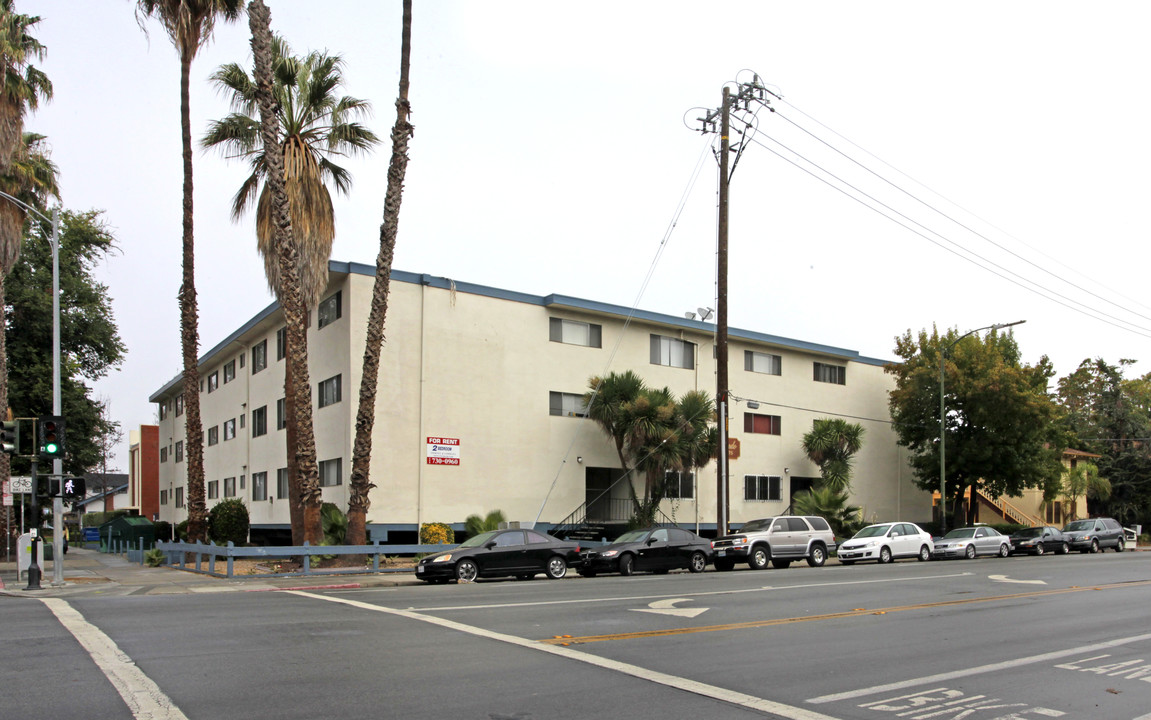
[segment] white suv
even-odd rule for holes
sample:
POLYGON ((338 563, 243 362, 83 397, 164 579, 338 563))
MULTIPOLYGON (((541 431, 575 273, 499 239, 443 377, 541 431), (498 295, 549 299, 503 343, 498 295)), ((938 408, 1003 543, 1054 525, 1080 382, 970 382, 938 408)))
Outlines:
POLYGON ((816 516, 782 516, 755 520, 745 523, 738 532, 718 538, 712 542, 714 567, 721 572, 731 570, 737 561, 746 562, 753 569, 765 569, 769 563, 776 568, 787 568, 793 560, 805 559, 810 566, 819 567, 825 563, 829 552, 836 548, 836 540, 834 534, 826 520, 816 516))

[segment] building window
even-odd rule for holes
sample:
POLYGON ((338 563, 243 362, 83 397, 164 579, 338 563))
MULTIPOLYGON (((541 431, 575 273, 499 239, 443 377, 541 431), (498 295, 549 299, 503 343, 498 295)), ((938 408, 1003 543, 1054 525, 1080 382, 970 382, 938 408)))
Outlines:
POLYGON ((239 489, 244 491, 245 487, 245 480, 246 476, 242 473, 239 477, 239 489))
POLYGON ((318 392, 318 403, 319 408, 323 408, 341 401, 341 375, 337 375, 319 383, 318 392))
POLYGON ((745 370, 755 372, 778 376, 781 375, 781 356, 773 354, 750 351, 745 351, 745 370))
POLYGON ((342 458, 332 459, 319 462, 319 485, 322 487, 330 487, 342 485, 342 458))
POLYGON ((252 501, 263 501, 267 500, 267 472, 257 472, 252 474, 252 501))
POLYGON ((744 475, 745 501, 781 501, 781 476, 770 476, 744 475))
POLYGON ((224 497, 234 497, 236 494, 236 486, 235 477, 224 478, 224 497))
POLYGON ((180 487, 175 489, 175 507, 180 508, 184 507, 184 488, 180 487))
POLYGON ((277 401, 276 405, 277 419, 276 424, 277 430, 281 430, 285 428, 286 424, 286 398, 282 398, 277 401))
POLYGON ((744 413, 745 420, 744 425, 744 432, 749 433, 779 435, 781 434, 781 420, 780 416, 769 415, 750 413, 744 413))
POLYGON ((284 359, 286 354, 286 326, 278 330, 276 334, 276 357, 277 361, 284 359))
POLYGON ((160 462, 162 463, 167 462, 167 447, 160 447, 160 462))
POLYGON ((245 428, 246 418, 246 414, 241 414, 239 417, 239 426, 240 430, 245 428))
POLYGON ((813 381, 845 385, 846 371, 846 367, 831 365, 819 362, 813 362, 813 381))
POLYGON ((217 480, 207 481, 207 499, 217 499, 219 496, 219 481, 217 480))
POLYGON ((694 369, 694 360, 695 344, 690 342, 674 338, 652 334, 650 338, 650 360, 652 364, 688 369, 694 369))
POLYGON ((159 505, 168 505, 168 490, 160 490, 159 505))
POLYGON ((214 371, 207 377, 207 392, 211 393, 218 389, 219 381, 219 371, 214 371))
POLYGON ((225 441, 230 440, 235 438, 236 430, 236 422, 234 418, 223 422, 223 438, 225 441))
POLYGON ((674 471, 666 471, 664 490, 666 498, 691 499, 694 497, 694 473, 690 472, 674 471))
POLYGON ((182 393, 176 397, 175 402, 175 415, 179 416, 183 414, 184 406, 184 399, 182 393))
POLYGON ((175 462, 182 462, 184 458, 184 441, 178 441, 175 445, 175 462))
POLYGON ((251 371, 253 375, 261 371, 267 367, 267 344, 266 339, 252 347, 252 362, 251 371))
POLYGON ((1047 501, 1045 509, 1045 519, 1048 524, 1055 525, 1061 525, 1063 520, 1062 517, 1062 505, 1061 501, 1047 501))
POLYGON ((207 429, 207 445, 212 446, 218 444, 219 440, 219 426, 213 426, 207 429))
POLYGON ((321 329, 330 324, 341 317, 341 292, 337 291, 336 293, 320 302, 318 309, 318 329, 321 329))
POLYGON ((557 392, 553 391, 549 392, 550 404, 550 414, 554 416, 577 417, 586 417, 587 410, 583 395, 579 394, 557 392))
POLYGON ((252 427, 251 432, 253 437, 263 436, 267 433, 266 405, 252 411, 252 427))
POLYGON ((602 347, 602 329, 601 325, 556 318, 550 318, 550 341, 555 342, 598 348, 602 347))
POLYGON ((276 483, 277 481, 276 497, 283 499, 289 498, 288 481, 288 468, 279 468, 277 470, 276 483))
POLYGON ((161 421, 165 420, 168 414, 168 409, 167 400, 158 404, 159 408, 159 420, 161 421))
POLYGON ((235 379, 236 368, 234 359, 223 365, 223 383, 226 384, 235 379))

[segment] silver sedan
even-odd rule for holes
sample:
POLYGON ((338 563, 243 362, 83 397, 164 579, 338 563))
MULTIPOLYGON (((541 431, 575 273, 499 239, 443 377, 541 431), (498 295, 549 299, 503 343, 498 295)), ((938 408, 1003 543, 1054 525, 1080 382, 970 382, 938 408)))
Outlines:
POLYGON ((996 555, 1006 558, 1010 553, 1010 538, 985 525, 955 529, 940 539, 934 540, 934 558, 961 558, 972 559, 979 555, 996 555))

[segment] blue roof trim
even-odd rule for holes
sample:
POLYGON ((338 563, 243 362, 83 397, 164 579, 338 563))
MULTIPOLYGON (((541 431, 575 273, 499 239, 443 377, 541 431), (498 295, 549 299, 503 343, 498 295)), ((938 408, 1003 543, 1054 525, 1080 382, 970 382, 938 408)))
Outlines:
MULTIPOLYGON (((544 307, 564 307, 624 318, 630 316, 637 320, 704 332, 714 332, 714 324, 685 318, 558 294, 540 296, 477 284, 421 273, 414 273, 392 269, 390 278, 394 281, 422 285, 544 307)), ((857 351, 736 328, 729 328, 729 336, 751 341, 840 358, 844 360, 878 366, 886 365, 891 361, 861 356, 857 351)), ((200 357, 198 363, 202 366, 279 309, 279 302, 273 302, 242 326, 200 357)), ((376 266, 362 263, 331 260, 329 264, 329 274, 375 277, 376 266)), ((182 372, 149 397, 149 402, 157 402, 175 390, 182 381, 182 372)))

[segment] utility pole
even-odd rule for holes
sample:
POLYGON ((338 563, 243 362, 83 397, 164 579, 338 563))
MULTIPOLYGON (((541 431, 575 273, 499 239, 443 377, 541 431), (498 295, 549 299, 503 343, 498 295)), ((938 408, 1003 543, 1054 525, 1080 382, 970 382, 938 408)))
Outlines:
POLYGON ((731 102, 730 89, 725 85, 722 93, 720 144, 720 158, 717 241, 717 415, 718 428, 717 469, 717 537, 727 534, 730 508, 728 466, 728 394, 729 390, 728 369, 728 314, 727 310, 729 174, 730 126, 730 110, 731 102))

